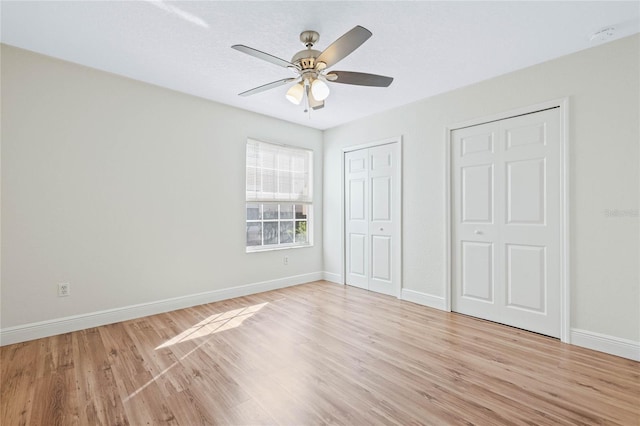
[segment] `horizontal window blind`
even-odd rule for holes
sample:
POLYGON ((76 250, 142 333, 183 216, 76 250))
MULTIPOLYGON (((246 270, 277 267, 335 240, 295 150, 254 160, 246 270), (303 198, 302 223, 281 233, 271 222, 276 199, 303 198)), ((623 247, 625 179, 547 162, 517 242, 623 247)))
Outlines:
POLYGON ((267 143, 253 140, 248 140, 247 145, 246 159, 247 163, 246 172, 246 202, 282 202, 293 201, 305 203, 312 203, 312 160, 313 152, 309 150, 298 148, 267 143))

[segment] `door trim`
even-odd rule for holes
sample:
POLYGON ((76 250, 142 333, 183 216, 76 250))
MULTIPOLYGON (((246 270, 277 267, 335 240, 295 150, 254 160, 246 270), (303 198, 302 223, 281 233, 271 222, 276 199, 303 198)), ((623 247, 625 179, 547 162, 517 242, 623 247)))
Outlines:
POLYGON ((570 103, 568 97, 564 97, 491 115, 456 123, 445 127, 445 174, 444 181, 445 185, 444 224, 446 230, 445 239, 445 255, 446 265, 443 285, 444 303, 445 310, 451 312, 452 298, 451 292, 452 282, 452 245, 451 241, 452 229, 451 216, 453 212, 452 201, 452 188, 451 163, 452 157, 451 134, 454 130, 533 113, 556 107, 560 109, 560 228, 561 232, 560 245, 560 277, 560 340, 565 343, 570 343, 571 333, 571 307, 570 288, 571 280, 570 237, 570 156, 569 147, 570 135, 569 131, 570 103))
POLYGON ((400 189, 399 196, 399 206, 394 206, 398 219, 398 232, 400 240, 399 245, 399 259, 397 267, 398 269, 397 274, 398 278, 396 286, 396 297, 401 300, 402 288, 402 235, 403 231, 402 224, 402 160, 403 153, 402 144, 402 135, 356 145, 342 147, 341 164, 341 235, 341 268, 342 276, 341 283, 346 286, 346 243, 345 236, 346 224, 345 193, 345 154, 354 151, 391 144, 398 144, 398 151, 399 153, 397 161, 399 171, 398 176, 398 184, 400 189))

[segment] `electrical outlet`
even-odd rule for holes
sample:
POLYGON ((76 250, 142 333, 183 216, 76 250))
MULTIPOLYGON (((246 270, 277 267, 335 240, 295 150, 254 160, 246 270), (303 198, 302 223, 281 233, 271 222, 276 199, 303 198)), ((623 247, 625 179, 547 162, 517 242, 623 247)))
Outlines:
POLYGON ((284 265, 288 265, 289 261, 289 260, 288 256, 284 256, 283 259, 283 263, 284 265))
POLYGON ((58 297, 65 297, 70 295, 70 284, 68 283, 59 283, 58 286, 58 297))

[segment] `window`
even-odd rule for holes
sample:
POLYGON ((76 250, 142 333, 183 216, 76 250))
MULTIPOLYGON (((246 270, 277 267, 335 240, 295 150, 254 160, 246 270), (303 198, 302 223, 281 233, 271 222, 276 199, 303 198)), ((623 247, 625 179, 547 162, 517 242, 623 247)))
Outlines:
POLYGON ((271 249, 311 245, 312 175, 313 152, 305 149, 272 144, 248 139, 246 153, 246 248, 248 252, 271 249))

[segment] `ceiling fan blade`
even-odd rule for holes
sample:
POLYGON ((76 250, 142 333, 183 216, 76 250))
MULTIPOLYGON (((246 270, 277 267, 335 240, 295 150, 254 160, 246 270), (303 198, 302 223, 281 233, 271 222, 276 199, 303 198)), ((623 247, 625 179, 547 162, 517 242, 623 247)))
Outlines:
POLYGON ((392 82, 394 78, 373 74, 344 71, 331 71, 327 77, 333 74, 338 77, 334 79, 328 78, 328 80, 337 83, 365 86, 382 87, 388 87, 392 82))
POLYGON ((232 48, 239 51, 255 57, 272 63, 284 67, 291 67, 296 68, 295 65, 283 59, 274 56, 269 54, 247 46, 243 45, 233 45, 232 48))
POLYGON ((357 26, 346 33, 329 46, 320 54, 316 60, 316 62, 322 62, 326 64, 326 67, 330 67, 338 62, 350 54, 372 36, 372 32, 361 26, 357 26))
POLYGON ((248 96, 268 90, 274 88, 278 87, 296 80, 296 78, 288 78, 269 83, 249 90, 241 93, 240 92, 239 96, 248 96))

